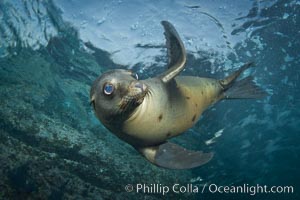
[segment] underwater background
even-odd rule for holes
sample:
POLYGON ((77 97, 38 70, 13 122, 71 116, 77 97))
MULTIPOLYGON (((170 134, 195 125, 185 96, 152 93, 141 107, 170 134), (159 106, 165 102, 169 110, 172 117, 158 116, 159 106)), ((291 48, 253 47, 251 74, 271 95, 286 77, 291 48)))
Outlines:
POLYGON ((0 178, 0 199, 210 199, 300 199, 300 127, 300 65, 300 0, 197 0, 182 1, 178 0, 155 1, 121 0, 116 1, 76 0, 0 0, 0 178), (219 102, 205 112, 198 123, 184 134, 172 140, 176 143, 193 150, 213 151, 215 156, 208 164, 191 170, 170 170, 159 168, 149 163, 130 146, 113 135, 97 120, 89 103, 89 92, 92 82, 104 71, 117 68, 132 69, 143 79, 155 76, 165 70, 167 59, 163 29, 160 23, 164 19, 174 24, 186 47, 188 58, 185 71, 181 74, 188 75, 221 78, 237 69, 244 63, 251 61, 257 66, 245 74, 253 73, 257 83, 270 94, 262 100, 235 100, 219 102), (191 184, 200 188, 208 184, 231 186, 243 185, 292 186, 294 192, 271 194, 230 194, 212 193, 208 191, 195 193, 178 193, 170 192, 166 195, 150 193, 126 192, 125 186, 129 184, 158 184, 171 186, 177 183, 183 186, 191 184))

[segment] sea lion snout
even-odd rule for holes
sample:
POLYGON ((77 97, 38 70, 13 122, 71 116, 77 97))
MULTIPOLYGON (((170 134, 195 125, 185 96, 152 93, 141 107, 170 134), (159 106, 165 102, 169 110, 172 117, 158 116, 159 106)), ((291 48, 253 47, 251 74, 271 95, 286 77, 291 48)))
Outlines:
POLYGON ((129 89, 129 90, 133 90, 137 92, 143 93, 147 91, 148 89, 147 85, 141 82, 137 81, 134 81, 130 84, 129 89))
POLYGON ((142 102, 144 98, 148 92, 148 86, 142 82, 138 81, 132 81, 129 85, 127 90, 127 94, 125 95, 124 96, 122 100, 123 102, 121 103, 126 103, 127 105, 130 101, 132 103, 134 102, 138 104, 142 103, 142 102))

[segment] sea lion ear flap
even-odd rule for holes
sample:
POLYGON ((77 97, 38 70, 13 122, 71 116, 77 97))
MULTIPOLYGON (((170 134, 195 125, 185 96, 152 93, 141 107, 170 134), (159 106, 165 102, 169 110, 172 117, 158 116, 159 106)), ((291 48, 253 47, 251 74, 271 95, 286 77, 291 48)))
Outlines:
POLYGON ((180 38, 176 30, 172 24, 170 22, 166 21, 162 21, 161 23, 163 26, 165 31, 164 33, 166 40, 167 51, 169 60, 168 66, 168 70, 163 73, 159 76, 163 82, 167 83, 180 73, 184 68, 184 67, 186 60, 186 52, 183 43, 180 38))
POLYGON ((188 150, 178 145, 171 143, 167 142, 158 146, 152 147, 147 147, 142 149, 138 149, 149 161, 158 166, 170 169, 188 169, 200 166, 205 164, 210 161, 213 156, 213 153, 204 153, 201 151, 194 151, 188 150))

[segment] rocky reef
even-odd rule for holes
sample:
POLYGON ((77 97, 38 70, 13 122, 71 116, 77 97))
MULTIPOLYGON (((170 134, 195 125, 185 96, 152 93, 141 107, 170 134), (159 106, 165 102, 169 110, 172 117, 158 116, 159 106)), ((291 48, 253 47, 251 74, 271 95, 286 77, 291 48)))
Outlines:
MULTIPOLYGON (((0 59, 0 69, 1 83, 0 87, 1 97, 0 127, 1 131, 0 146, 1 165, 0 170, 1 177, 0 184, 1 189, 0 198, 17 199, 27 197, 31 199, 112 199, 132 196, 124 190, 126 184, 139 182, 148 183, 155 183, 159 180, 164 180, 164 184, 173 183, 179 181, 188 182, 187 172, 171 171, 158 168, 148 163, 133 149, 110 134, 95 118, 89 103, 89 91, 92 81, 96 78, 103 68, 100 64, 108 66, 114 63, 97 63, 93 54, 89 54, 79 46, 81 44, 64 37, 56 37, 51 39, 46 47, 36 51, 26 48, 19 49, 16 54, 0 59)), ((148 199, 157 199, 154 195, 148 199)), ((96 56, 100 56, 100 49, 96 56)), ((101 56, 105 58, 105 51, 101 56)))
MULTIPOLYGON (((76 30, 70 27, 67 31, 50 38, 46 45, 34 50, 19 43, 7 50, 8 54, 0 59, 0 100, 0 158, 1 162, 0 171, 0 199, 122 199, 127 197, 131 199, 138 199, 142 198, 125 191, 126 184, 147 183, 161 183, 166 185, 179 182, 190 182, 188 172, 165 170, 152 165, 146 161, 131 147, 110 134, 95 118, 89 102, 89 94, 90 86, 95 78, 106 68, 123 67, 115 64, 109 59, 109 54, 101 50, 92 49, 92 44, 84 44, 78 39, 76 30)), ((142 194, 145 199, 158 199, 158 195, 142 194)))

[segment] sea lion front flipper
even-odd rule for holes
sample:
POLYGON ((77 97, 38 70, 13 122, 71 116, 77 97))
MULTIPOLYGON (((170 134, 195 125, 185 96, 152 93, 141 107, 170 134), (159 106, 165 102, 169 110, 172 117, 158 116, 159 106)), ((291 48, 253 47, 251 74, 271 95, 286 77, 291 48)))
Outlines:
POLYGON ((180 38, 176 30, 172 24, 170 22, 166 21, 162 21, 161 23, 163 26, 165 31, 164 34, 166 39, 166 43, 169 61, 168 66, 168 70, 163 73, 159 76, 164 83, 166 83, 173 79, 176 76, 184 69, 184 67, 186 60, 186 52, 183 43, 180 38))
POLYGON ((204 153, 201 151, 194 151, 188 150, 180 146, 173 143, 167 142, 160 145, 153 147, 147 147, 139 149, 138 149, 149 161, 158 166, 170 169, 188 169, 200 166, 205 164, 210 161, 213 156, 213 153, 204 153))

